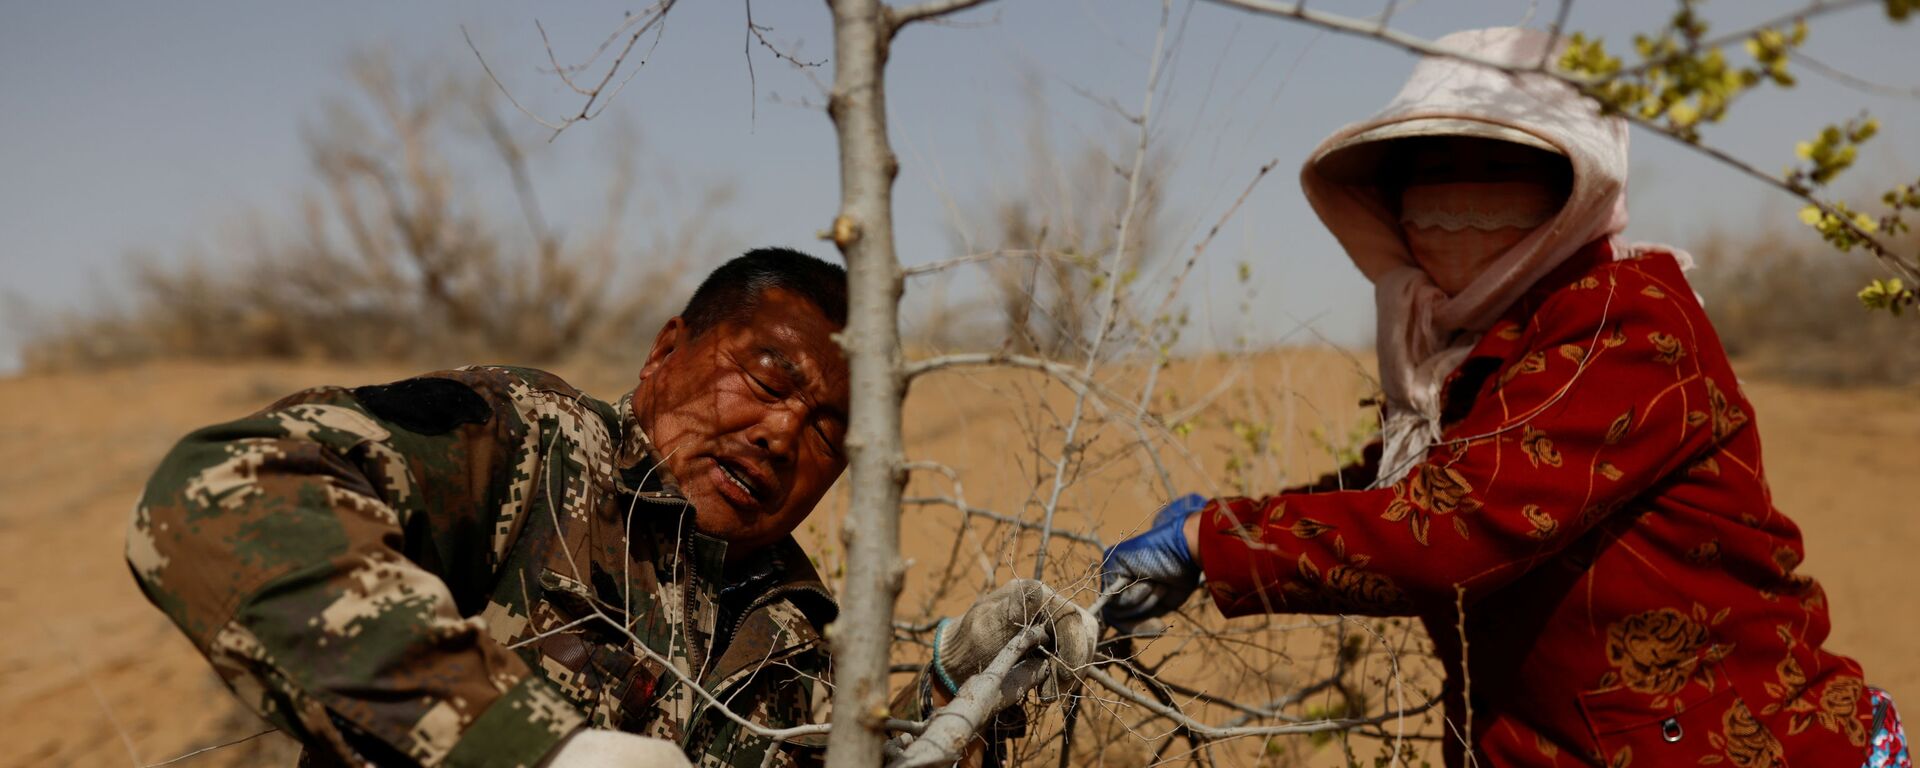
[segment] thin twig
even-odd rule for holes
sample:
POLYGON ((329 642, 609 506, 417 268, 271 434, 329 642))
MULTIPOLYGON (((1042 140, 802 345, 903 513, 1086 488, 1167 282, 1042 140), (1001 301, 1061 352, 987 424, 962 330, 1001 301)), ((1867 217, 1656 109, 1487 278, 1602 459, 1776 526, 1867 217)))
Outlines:
POLYGON ((1255 736, 1316 733, 1351 729, 1366 725, 1376 725, 1397 718, 1417 714, 1432 708, 1442 700, 1442 695, 1436 695, 1410 709, 1395 710, 1363 718, 1349 718, 1302 722, 1268 726, 1214 726, 1196 720, 1182 712, 1145 696, 1098 668, 1081 670, 1082 677, 1098 683, 1129 701, 1209 739, 1221 739, 1255 736))
POLYGON ((1463 742, 1468 766, 1477 766, 1476 750, 1473 741, 1473 712, 1471 692, 1472 687, 1468 654, 1469 650, 1468 634, 1466 628, 1465 587, 1456 583, 1454 587, 1456 594, 1456 624, 1460 645, 1460 665, 1462 677, 1462 689, 1461 696, 1464 703, 1464 735, 1463 742))
POLYGON ((638 636, 600 609, 598 605, 589 603, 590 613, 508 645, 508 649, 515 649, 586 625, 597 620, 613 627, 627 638, 629 648, 659 665, 678 682, 684 685, 707 705, 719 711, 721 715, 757 736, 782 742, 796 737, 831 733, 832 723, 812 724, 782 728, 771 728, 752 721, 736 713, 666 657, 645 644, 638 636))
POLYGON ((1558 11, 1549 28, 1549 39, 1534 67, 1535 70, 1545 72, 1551 63, 1553 53, 1558 47, 1565 30, 1565 25, 1573 6, 1573 0, 1560 0, 1558 11))
MULTIPOLYGON (((61 655, 83 681, 95 702, 116 734, 132 765, 138 768, 143 765, 130 736, 118 719, 103 693, 95 683, 91 675, 72 653, 62 653, 61 655)), ((72 644, 64 641, 45 620, 38 620, 42 631, 56 648, 73 649, 72 644)))
MULTIPOLYGON (((463 36, 489 78, 514 107, 523 114, 553 132, 548 138, 549 143, 572 124, 597 118, 634 77, 645 63, 644 59, 623 79, 609 91, 608 86, 623 67, 641 37, 651 30, 664 30, 664 19, 678 0, 661 0, 637 15, 629 15, 620 26, 594 53, 585 63, 571 67, 560 65, 543 25, 536 21, 536 28, 541 38, 553 70, 569 88, 586 99, 577 113, 558 122, 541 117, 522 105, 495 74, 472 40, 465 26, 460 26, 463 36), (570 76, 588 67, 617 39, 630 28, 633 30, 619 53, 597 83, 591 88, 582 88, 570 76)), ((657 35, 648 53, 657 48, 661 36, 657 35)))
MULTIPOLYGON (((571 78, 571 73, 579 68, 571 68, 563 66, 558 62, 557 55, 552 45, 549 37, 542 23, 536 19, 535 25, 552 68, 552 72, 558 76, 564 84, 576 93, 583 96, 591 94, 588 90, 579 87, 571 78)), ((617 33, 608 39, 607 43, 603 43, 601 50, 617 36, 617 33)), ((597 58, 599 51, 596 52, 593 58, 597 58)))
POLYGON ((806 62, 781 50, 770 42, 764 33, 772 28, 756 24, 753 19, 751 0, 745 0, 746 29, 747 35, 743 41, 743 57, 747 66, 750 83, 750 120, 757 120, 757 79, 751 53, 752 42, 756 40, 779 60, 786 61, 796 69, 803 70, 822 66, 826 63, 825 59, 815 62, 806 62))
POLYGON ((1797 49, 1789 49, 1787 54, 1797 61, 1818 73, 1843 85, 1870 94, 1903 99, 1920 100, 1920 86, 1898 86, 1876 82, 1852 74, 1814 58, 1797 49))
POLYGON ((594 104, 601 96, 603 91, 615 76, 641 37, 648 31, 661 23, 677 0, 661 0, 656 5, 640 14, 646 19, 632 34, 601 80, 591 91, 579 112, 570 122, 589 119, 599 113, 592 110, 594 104))
POLYGON ((142 768, 158 768, 180 762, 204 753, 210 752, 234 746, 273 733, 278 732, 279 728, 269 728, 253 734, 218 744, 200 748, 163 761, 146 765, 142 768))
POLYGON ((911 267, 902 268, 903 277, 917 277, 939 272, 969 264, 1005 259, 1020 258, 1049 259, 1066 259, 1069 255, 1054 251, 1039 249, 998 249, 988 251, 966 254, 911 267))
POLYGON ((1078 396, 1085 394, 1099 395, 1100 400, 1123 407, 1134 417, 1155 422, 1159 421, 1149 412, 1136 406, 1130 398, 1106 387, 1085 374, 1080 368, 1057 361, 1025 355, 1002 352, 976 352, 972 353, 953 353, 915 361, 902 367, 902 375, 908 382, 921 376, 946 369, 968 367, 1008 367, 1032 370, 1048 374, 1078 396))
MULTIPOLYGON (((1140 198, 1141 182, 1151 136, 1151 121, 1154 99, 1159 87, 1162 68, 1166 60, 1164 54, 1171 0, 1162 0, 1161 18, 1151 53, 1142 102, 1136 146, 1122 213, 1115 227, 1117 231, 1112 253, 1105 275, 1107 292, 1101 321, 1086 357, 1081 376, 1089 380, 1100 360, 1100 353, 1114 326, 1119 310, 1122 271, 1133 219, 1140 198)), ((1047 541, 1052 530, 1060 498, 1067 482, 1067 465, 1080 450, 1074 441, 1085 414, 1086 392, 1076 393, 1073 410, 1062 440, 1062 447, 1054 466, 1052 489, 1044 506, 1041 533, 1042 545, 1036 550, 1033 579, 1043 579, 1048 550, 1047 541)))
POLYGON ((1386 29, 1390 24, 1391 19, 1396 12, 1400 3, 1399 0, 1389 0, 1386 7, 1377 18, 1377 27, 1381 29, 1386 29))
MULTIPOLYGON (((962 512, 968 516, 977 517, 1031 531, 1042 531, 1041 524, 985 509, 969 506, 962 500, 941 496, 904 497, 900 503, 909 506, 947 506, 962 512)), ((1084 544, 1103 549, 1105 545, 1098 536, 1057 529, 1048 532, 1051 537, 1084 544)))
POLYGON ((1195 246, 1169 290, 1167 296, 1156 310, 1155 316, 1164 315, 1170 308, 1172 302, 1201 257, 1224 226, 1237 212, 1261 182, 1280 161, 1277 157, 1258 167, 1254 176, 1240 194, 1195 246))
POLYGON ((524 115, 539 124, 557 133, 565 128, 566 124, 557 124, 549 121, 534 113, 518 102, 511 92, 499 79, 494 73, 472 40, 464 24, 460 26, 463 37, 482 67, 484 72, 514 107, 524 115))

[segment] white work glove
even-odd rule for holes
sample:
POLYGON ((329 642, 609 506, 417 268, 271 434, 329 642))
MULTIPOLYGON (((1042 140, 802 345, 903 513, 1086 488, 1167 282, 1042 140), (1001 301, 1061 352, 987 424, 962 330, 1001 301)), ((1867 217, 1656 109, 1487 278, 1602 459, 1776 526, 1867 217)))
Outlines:
POLYGON ((669 741, 608 730, 589 729, 578 732, 568 739, 545 762, 543 768, 692 768, 691 764, 675 743, 669 741))
POLYGON ((1098 636, 1098 626, 1092 614, 1039 581, 1019 578, 989 592, 974 603, 958 621, 944 621, 937 635, 935 652, 936 674, 950 691, 984 668, 1026 625, 1040 625, 1048 637, 1010 672, 1005 683, 1024 689, 1037 684, 1042 701, 1051 701, 1064 691, 1071 691, 1077 680, 1073 671, 1092 663, 1098 636))

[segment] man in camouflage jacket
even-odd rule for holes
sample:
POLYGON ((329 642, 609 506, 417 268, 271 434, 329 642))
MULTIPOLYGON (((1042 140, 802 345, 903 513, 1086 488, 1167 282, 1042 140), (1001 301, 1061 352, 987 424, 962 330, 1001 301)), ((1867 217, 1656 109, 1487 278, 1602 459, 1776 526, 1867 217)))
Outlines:
MULTIPOLYGON (((524 368, 471 367, 380 386, 313 389, 290 396, 252 416, 189 434, 164 460, 134 513, 127 558, 142 589, 194 642, 240 699, 307 747, 302 763, 451 766, 561 765, 567 740, 591 727, 667 739, 704 767, 816 763, 825 734, 764 738, 742 721, 770 730, 825 722, 831 669, 822 633, 837 607, 791 534, 846 466, 840 453, 848 398, 846 364, 831 336, 845 320, 844 271, 791 251, 760 249, 717 270, 661 332, 634 391, 612 405, 588 397, 551 374, 524 368)), ((973 670, 947 665, 960 679, 973 670)))

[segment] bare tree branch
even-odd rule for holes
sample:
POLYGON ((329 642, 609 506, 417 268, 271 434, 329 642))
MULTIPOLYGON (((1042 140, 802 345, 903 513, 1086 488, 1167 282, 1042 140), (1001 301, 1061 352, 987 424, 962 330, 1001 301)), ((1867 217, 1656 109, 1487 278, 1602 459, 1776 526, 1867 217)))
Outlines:
MULTIPOLYGON (((1195 246, 1154 314, 1159 315, 1166 313, 1199 260, 1216 236, 1250 196, 1253 191, 1275 166, 1279 162, 1276 157, 1259 167, 1253 178, 1228 208, 1195 246)), ((1151 393, 1150 386, 1143 394, 1143 398, 1151 393)))
MULTIPOLYGON (((590 90, 581 87, 574 82, 571 76, 572 72, 577 71, 577 67, 569 67, 561 65, 543 24, 536 18, 535 25, 552 68, 551 72, 559 77, 561 81, 577 94, 584 96, 592 95, 590 90)), ((617 36, 617 32, 611 36, 591 58, 595 59, 617 36)))
MULTIPOLYGON (((951 507, 968 515, 981 518, 1031 531, 1043 531, 1041 524, 985 509, 969 506, 962 500, 943 496, 903 497, 902 504, 908 506, 918 506, 939 505, 951 507)), ((1089 545, 1098 548, 1104 548, 1104 543, 1096 536, 1057 529, 1049 532, 1052 537, 1089 545)))
MULTIPOLYGON (((750 83, 750 120, 757 119, 757 78, 752 58, 752 42, 756 40, 778 60, 784 61, 797 70, 805 70, 823 66, 827 60, 813 61, 804 61, 782 50, 767 39, 765 32, 771 31, 771 27, 761 25, 754 23, 751 0, 744 0, 746 36, 743 40, 743 55, 748 71, 750 83)), ((810 73, 809 78, 814 79, 815 85, 821 85, 810 73)))
MULTIPOLYGON (((639 15, 645 20, 633 32, 598 84, 591 88, 578 114, 568 120, 569 123, 591 119, 605 109, 604 104, 599 111, 593 109, 595 102, 601 98, 605 89, 617 74, 639 40, 650 30, 662 25, 668 12, 673 8, 676 0, 662 0, 639 15)), ((631 79, 632 73, 613 92, 605 95, 609 101, 631 79)))
MULTIPOLYGON (((626 638, 629 651, 645 657, 660 667, 677 682, 685 686, 706 705, 747 731, 763 738, 779 741, 805 736, 832 733, 832 723, 822 723, 780 728, 770 728, 738 714, 666 657, 641 640, 626 624, 603 611, 596 600, 590 606, 590 613, 526 638, 506 647, 515 649, 544 640, 549 637, 566 633, 596 621, 613 628, 626 638)), ((882 728, 892 724, 905 725, 904 721, 895 721, 882 717, 878 723, 882 728)))
MULTIPOLYGON (((1132 407, 1130 399, 1105 387, 1089 377, 1081 368, 1054 360, 1003 352, 977 352, 973 353, 953 353, 915 361, 902 367, 902 376, 910 381, 923 375, 951 368, 970 367, 1011 367, 1047 373, 1077 395, 1083 393, 1100 394, 1102 399, 1132 407)), ((1136 410, 1135 416, 1150 416, 1143 410, 1136 410)))
MULTIPOLYGON (((1082 378, 1089 378, 1100 359, 1100 353, 1113 328, 1118 315, 1122 284, 1126 282, 1120 273, 1129 240, 1128 236, 1140 198, 1141 182, 1151 134, 1152 109, 1163 66, 1168 17, 1171 12, 1171 0, 1163 0, 1160 21, 1151 53, 1138 124, 1138 135, 1132 166, 1127 176, 1128 184, 1125 203, 1116 226, 1117 235, 1105 275, 1107 293, 1102 317, 1081 372, 1082 378)), ((1076 393, 1072 415, 1064 434, 1054 468, 1052 488, 1044 505, 1041 533, 1043 545, 1036 550, 1033 579, 1044 579, 1048 549, 1045 545, 1053 528, 1056 511, 1068 478, 1067 465, 1080 450, 1075 439, 1084 415, 1087 393, 1076 393)))
MULTIPOLYGON (((968 678, 952 700, 929 717, 923 730, 905 750, 901 759, 889 764, 888 768, 914 768, 951 763, 959 758, 965 745, 995 714, 1023 698, 1028 689, 1009 679, 1009 674, 1017 663, 1046 637, 1045 630, 1036 626, 1029 626, 1013 638, 982 671, 968 678)), ((1025 683, 1030 685, 1039 681, 1037 677, 1025 683)))
POLYGON ((1814 58, 1797 49, 1792 49, 1788 55, 1816 72, 1845 86, 1863 92, 1881 96, 1905 99, 1920 100, 1920 86, 1899 86, 1877 82, 1852 74, 1814 58))
POLYGON ((555 123, 547 120, 528 109, 519 102, 494 73, 474 43, 465 25, 460 25, 463 37, 488 77, 515 108, 524 115, 557 134, 565 128, 568 123, 555 123))
MULTIPOLYGON (((638 14, 629 14, 617 30, 582 64, 569 67, 560 64, 543 26, 536 21, 536 26, 555 74, 574 92, 586 98, 577 113, 556 122, 539 116, 520 103, 494 73, 472 40, 464 25, 461 29, 466 42, 493 83, 517 110, 552 132, 548 140, 552 140, 571 125, 597 118, 633 78, 645 63, 644 59, 616 84, 612 83, 643 36, 650 31, 664 31, 664 20, 678 0, 660 0, 638 14), (572 75, 590 66, 623 34, 627 34, 626 42, 599 81, 590 88, 583 88, 574 81, 572 75)), ((657 46, 660 38, 657 34, 653 45, 657 46)))
POLYGON ((894 31, 914 22, 934 19, 985 4, 991 0, 931 0, 916 5, 891 8, 887 13, 894 31))
MULTIPOLYGON (((1549 68, 1538 70, 1447 48, 1426 39, 1343 15, 1309 9, 1304 2, 1277 2, 1273 0, 1208 0, 1217 4, 1289 19, 1331 31, 1378 40, 1414 53, 1466 62, 1512 75, 1539 74, 1565 82, 1590 95, 1595 87, 1643 72, 1673 58, 1657 57, 1605 77, 1588 77, 1549 68)), ((1675 132, 1672 128, 1630 113, 1620 115, 1629 122, 1681 143, 1752 178, 1787 193, 1833 217, 1888 268, 1906 277, 1920 282, 1920 256, 1905 259, 1876 235, 1806 188, 1761 170, 1727 153, 1675 132)), ((1748 38, 1758 30, 1772 28, 1797 20, 1864 5, 1874 0, 1817 0, 1807 6, 1739 31, 1703 41, 1699 47, 1703 49, 1722 47, 1748 38)))
POLYGON ((1083 678, 1097 683, 1128 701, 1208 739, 1222 739, 1255 736, 1316 733, 1350 729, 1367 725, 1375 725, 1429 710, 1443 700, 1443 696, 1437 694, 1409 709, 1392 710, 1367 717, 1320 720, 1268 726, 1213 726, 1194 719, 1183 712, 1140 693, 1098 667, 1080 671, 1083 678))
POLYGON ((1054 259, 1065 258, 1066 254, 1040 249, 999 249, 966 254, 903 269, 904 277, 919 277, 944 271, 965 265, 1013 258, 1054 259))
POLYGON ((1565 25, 1574 4, 1573 0, 1560 0, 1559 8, 1549 28, 1549 40, 1534 67, 1535 70, 1546 71, 1552 63, 1553 52, 1557 49, 1565 31, 1565 25))

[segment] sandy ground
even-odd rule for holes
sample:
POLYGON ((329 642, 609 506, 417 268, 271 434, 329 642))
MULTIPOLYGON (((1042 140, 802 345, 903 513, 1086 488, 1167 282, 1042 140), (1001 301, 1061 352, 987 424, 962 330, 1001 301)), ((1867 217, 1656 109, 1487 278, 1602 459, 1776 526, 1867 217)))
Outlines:
MULTIPOLYGON (((175 439, 195 427, 243 414, 295 389, 320 383, 357 384, 400 378, 402 369, 172 364, 97 374, 0 379, 0 616, 0 719, 10 745, 0 765, 147 765, 259 731, 265 726, 237 707, 185 640, 140 596, 121 558, 124 525, 147 473, 175 439)), ((1913 566, 1920 539, 1910 483, 1920 468, 1920 403, 1911 392, 1810 390, 1756 380, 1746 384, 1765 437, 1767 466, 1778 505, 1802 525, 1809 549, 1806 569, 1824 583, 1836 623, 1830 647, 1862 660, 1871 681, 1909 702, 1920 702, 1920 658, 1911 652, 1920 627, 1920 585, 1913 566)), ((1158 445, 1176 487, 1212 490, 1271 487, 1325 468, 1356 426, 1354 403, 1365 390, 1355 363, 1337 353, 1320 351, 1267 354, 1238 366, 1215 360, 1182 362, 1159 374, 1156 408, 1211 404, 1186 427, 1145 436, 1158 445)), ((912 458, 942 461, 958 469, 968 503, 1001 511, 1036 510, 1052 488, 1047 463, 1073 410, 1071 397, 1026 375, 949 373, 918 383, 908 416, 912 458)), ((958 518, 950 513, 914 511, 903 535, 912 566, 901 611, 909 617, 951 610, 980 585, 1031 572, 1030 556, 1000 532, 977 525, 967 534, 961 558, 948 569, 958 518), (928 598, 949 571, 954 587, 944 599, 928 598)), ((1081 432, 1091 460, 1068 478, 1057 525, 1113 540, 1143 521, 1162 494, 1154 465, 1131 447, 1142 435, 1101 420, 1092 410, 1081 432)), ((290 746, 277 734, 179 762, 187 766, 290 764, 290 746)), ((837 560, 835 530, 843 502, 837 494, 802 533, 829 567, 837 560)), ((1067 585, 1090 571, 1086 548, 1055 548, 1049 578, 1067 585)), ((617 396, 630 374, 562 371, 599 396, 617 396)), ((935 472, 917 474, 910 496, 954 495, 950 482, 935 472)), ((1295 740, 1285 753, 1309 756, 1314 748, 1295 740)), ((1323 748, 1309 763, 1329 763, 1335 751, 1323 748)), ((1140 371, 1112 380, 1137 386, 1140 371)))

